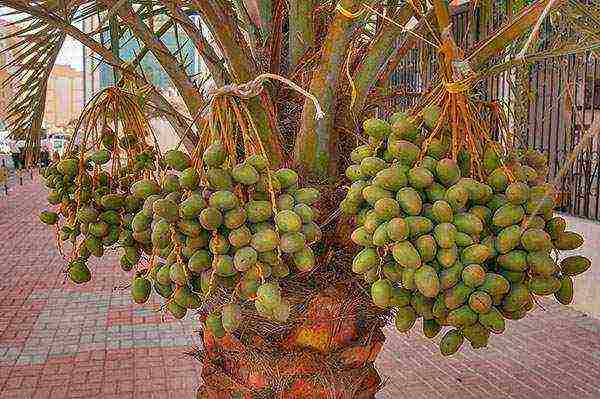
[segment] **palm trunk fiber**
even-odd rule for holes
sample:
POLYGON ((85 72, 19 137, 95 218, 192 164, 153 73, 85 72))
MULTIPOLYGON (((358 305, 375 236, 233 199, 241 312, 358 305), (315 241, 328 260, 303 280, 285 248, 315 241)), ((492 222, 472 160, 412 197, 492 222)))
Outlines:
POLYGON ((298 279, 286 282, 282 287, 285 296, 291 303, 291 314, 287 324, 282 325, 269 322, 252 313, 252 306, 244 310, 245 319, 243 328, 235 334, 218 339, 205 330, 203 334, 204 348, 202 377, 204 384, 198 389, 197 399, 254 399, 263 398, 308 399, 328 398, 343 399, 361 399, 374 398, 381 385, 381 380, 373 364, 382 347, 385 338, 380 328, 385 324, 385 314, 373 305, 361 281, 347 277, 341 282, 338 273, 334 274, 322 274, 317 277, 320 282, 315 283, 315 277, 308 281, 298 279))

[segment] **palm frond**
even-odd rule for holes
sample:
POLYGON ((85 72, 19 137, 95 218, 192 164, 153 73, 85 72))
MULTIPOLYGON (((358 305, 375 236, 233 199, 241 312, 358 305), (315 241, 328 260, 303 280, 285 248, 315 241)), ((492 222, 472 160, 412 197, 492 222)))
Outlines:
MULTIPOLYGON (((553 15, 554 20, 550 19, 546 24, 546 33, 539 38, 537 44, 538 50, 527 55, 522 59, 511 57, 503 61, 490 66, 480 72, 480 77, 487 77, 496 76, 505 72, 516 66, 539 62, 549 59, 589 53, 600 55, 600 1, 596 0, 585 6, 579 0, 570 0, 553 15)), ((504 52, 509 55, 511 50, 515 51, 515 46, 504 52)))
MULTIPOLYGON (((13 44, 3 49, 4 52, 9 52, 12 59, 6 66, 10 72, 8 77, 2 84, 12 84, 15 88, 14 98, 7 110, 7 125, 11 133, 12 137, 27 140, 29 145, 35 144, 39 139, 45 108, 47 85, 50 75, 66 37, 65 33, 42 20, 28 15, 19 15, 13 26, 12 32, 6 35, 3 39, 11 39, 13 44)), ((77 8, 66 10, 63 2, 53 2, 57 5, 51 9, 69 18, 75 13, 77 8)), ((50 8, 47 3, 39 5, 42 7, 50 8)))

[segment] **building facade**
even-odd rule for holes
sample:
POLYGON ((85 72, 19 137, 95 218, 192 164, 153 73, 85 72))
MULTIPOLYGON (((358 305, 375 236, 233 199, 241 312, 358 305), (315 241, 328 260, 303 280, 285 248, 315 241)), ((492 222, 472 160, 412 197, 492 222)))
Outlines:
MULTIPOLYGON (((114 72, 112 66, 102 61, 88 49, 84 48, 83 58, 85 102, 86 102, 97 92, 102 89, 114 84, 114 72)), ((198 54, 193 44, 180 29, 178 33, 179 39, 172 28, 162 36, 161 40, 172 53, 177 53, 178 60, 186 66, 187 73, 193 77, 199 74, 201 67, 198 54), (177 51, 178 47, 182 50, 177 51)), ((169 77, 152 53, 148 52, 140 63, 144 74, 150 83, 163 92, 173 88, 169 77)), ((119 57, 125 61, 131 61, 136 57, 143 45, 127 31, 121 39, 121 45, 119 51, 119 57)), ((86 19, 83 25, 84 32, 91 32, 97 29, 97 21, 86 19)), ((156 16, 152 22, 155 29, 165 23, 166 17, 156 16)), ((95 39, 105 43, 109 41, 108 35, 101 34, 95 39)), ((197 22, 197 17, 191 17, 197 22)))
MULTIPOLYGON (((89 49, 84 47, 83 52, 84 87, 84 102, 86 103, 97 93, 104 88, 114 84, 114 72, 111 66, 103 62, 89 49)), ((162 36, 161 40, 172 53, 177 53, 178 60, 186 66, 187 72, 193 80, 198 79, 207 71, 199 56, 193 44, 179 29, 179 39, 172 28, 162 36), (178 53, 177 48, 183 48, 178 53)), ((145 76, 179 112, 188 113, 184 103, 176 89, 172 85, 169 77, 152 53, 148 52, 140 64, 145 76)), ((167 121, 159 117, 154 117, 150 121, 153 130, 158 139, 159 145, 162 150, 170 149, 179 142, 179 137, 167 121)), ((126 61, 132 61, 143 46, 127 32, 122 38, 119 53, 120 58, 126 61)), ((98 31, 98 19, 87 19, 83 21, 83 31, 88 32, 98 31)), ((163 24, 165 18, 157 15, 150 24, 151 29, 156 30, 163 24)), ((99 35, 94 38, 105 43, 108 42, 110 38, 99 35)), ((197 26, 201 26, 198 17, 191 16, 197 26)))
POLYGON ((67 127, 70 123, 78 118, 83 107, 83 73, 69 66, 65 65, 56 64, 53 69, 48 80, 44 121, 44 126, 50 130, 59 129, 67 127))

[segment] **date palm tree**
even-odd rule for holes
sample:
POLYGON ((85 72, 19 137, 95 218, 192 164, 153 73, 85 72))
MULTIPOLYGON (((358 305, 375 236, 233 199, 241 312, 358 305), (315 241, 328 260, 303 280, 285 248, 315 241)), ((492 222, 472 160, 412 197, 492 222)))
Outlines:
MULTIPOLYGON (((382 382, 373 364, 385 341, 382 329, 390 315, 372 305, 362 281, 348 270, 353 253, 348 240, 348 224, 336 209, 345 192, 340 188, 351 149, 361 142, 361 120, 382 111, 408 88, 390 86, 390 80, 401 62, 410 54, 417 54, 422 68, 455 63, 474 71, 478 80, 520 69, 543 58, 588 51, 598 51, 600 15, 598 3, 587 5, 575 0, 538 0, 529 4, 508 0, 499 5, 489 0, 447 5, 445 0, 335 0, 331 1, 311 0, 0 0, 17 19, 10 35, 15 43, 6 50, 14 54, 11 79, 19 86, 10 108, 11 129, 34 145, 39 140, 49 74, 67 37, 77 40, 98 59, 143 90, 145 110, 168 120, 187 148, 196 146, 210 93, 208 81, 216 88, 250 82, 266 73, 285 78, 311 93, 316 102, 282 83, 270 80, 256 96, 235 99, 245 104, 272 166, 289 165, 300 171, 303 181, 319 186, 323 194, 320 222, 326 236, 318 268, 308 276, 292 276, 284 287, 296 311, 285 325, 272 324, 254 315, 247 315, 247 328, 220 341, 204 332, 202 385, 198 398, 253 398, 278 396, 285 398, 373 398, 382 382), (186 107, 183 112, 175 108, 147 78, 141 63, 152 55, 161 66, 186 107), (551 50, 537 51, 535 44, 540 22, 551 18, 558 30, 551 50), (206 67, 206 77, 192 76, 183 55, 184 47, 192 45, 206 67), (463 7, 469 18, 464 35, 468 40, 456 41, 451 16, 457 7, 463 7), (124 59, 122 50, 127 38, 137 41, 141 47, 133 59, 124 59), (176 35, 178 45, 171 49, 162 39, 167 33, 176 35), (489 20, 500 12, 502 23, 492 27, 489 20), (96 29, 86 33, 80 28, 85 20, 96 29), (317 102, 324 113, 319 117, 317 102), (566 23, 574 28, 566 32, 566 23)), ((444 77, 434 74, 431 86, 444 77)))

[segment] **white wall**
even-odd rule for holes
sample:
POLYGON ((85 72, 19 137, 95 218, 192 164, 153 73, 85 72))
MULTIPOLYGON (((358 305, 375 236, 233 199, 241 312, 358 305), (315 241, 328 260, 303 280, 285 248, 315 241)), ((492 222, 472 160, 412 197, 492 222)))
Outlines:
POLYGON ((585 240, 583 246, 577 250, 564 252, 565 256, 576 255, 583 255, 591 259, 592 265, 588 271, 581 275, 574 277, 574 284, 575 290, 573 307, 596 318, 600 318, 600 223, 584 219, 562 215, 568 221, 567 230, 574 231, 582 235, 585 240))

